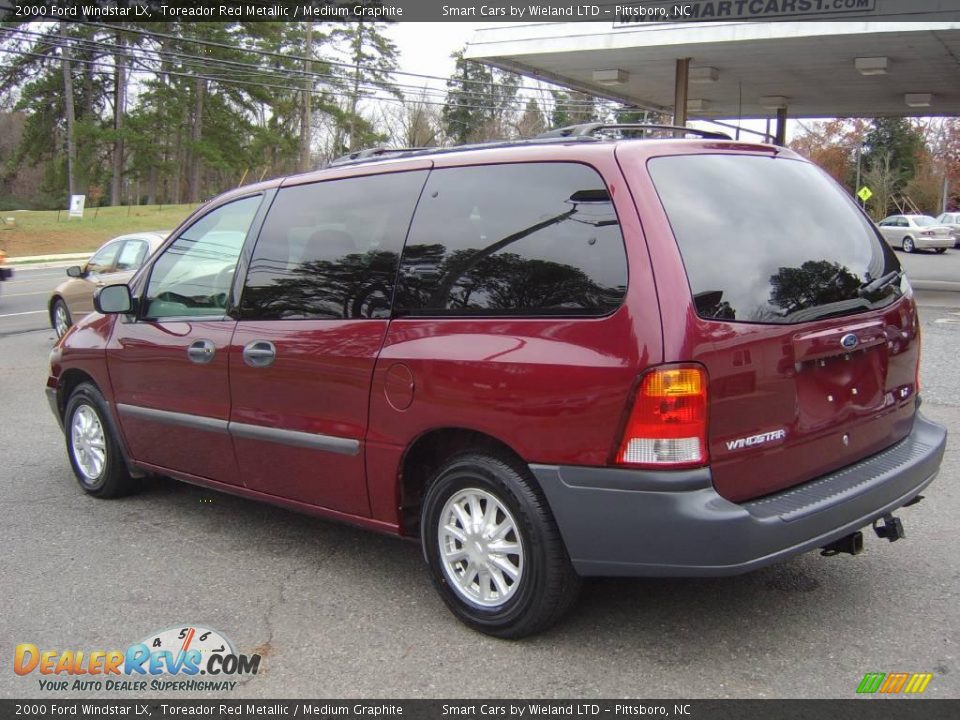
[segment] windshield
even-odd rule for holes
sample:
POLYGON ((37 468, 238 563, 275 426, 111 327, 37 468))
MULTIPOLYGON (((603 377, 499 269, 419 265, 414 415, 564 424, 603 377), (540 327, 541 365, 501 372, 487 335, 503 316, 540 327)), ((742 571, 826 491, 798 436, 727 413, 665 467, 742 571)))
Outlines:
POLYGON ((710 319, 763 323, 797 323, 829 316, 850 314, 889 304, 900 296, 899 264, 891 249, 879 239, 877 232, 855 205, 825 174, 810 163, 784 158, 717 154, 653 158, 647 165, 678 243, 699 316, 710 319))
POLYGON ((910 216, 916 226, 922 227, 933 226, 938 224, 936 220, 929 216, 910 216))

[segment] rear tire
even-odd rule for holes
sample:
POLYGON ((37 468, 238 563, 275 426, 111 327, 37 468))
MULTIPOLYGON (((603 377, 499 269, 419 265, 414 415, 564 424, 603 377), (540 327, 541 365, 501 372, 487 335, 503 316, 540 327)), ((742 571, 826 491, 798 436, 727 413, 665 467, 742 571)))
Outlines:
POLYGON ((72 318, 68 309, 65 303, 61 298, 57 298, 51 307, 51 324, 57 335, 58 339, 63 337, 72 325, 72 318))
POLYGON ((911 253, 915 252, 915 245, 913 239, 909 237, 905 237, 902 241, 902 248, 904 252, 911 253))
POLYGON ((91 383, 81 383, 73 392, 68 401, 64 415, 64 424, 68 457, 81 488, 92 496, 105 499, 126 495, 137 489, 137 484, 130 475, 108 416, 106 402, 99 390, 91 383))
POLYGON ((503 638, 520 638, 542 631, 556 622, 576 601, 581 581, 573 568, 546 500, 524 466, 493 454, 470 452, 452 457, 435 474, 426 493, 421 510, 421 538, 435 586, 449 608, 463 623, 485 634, 503 638))

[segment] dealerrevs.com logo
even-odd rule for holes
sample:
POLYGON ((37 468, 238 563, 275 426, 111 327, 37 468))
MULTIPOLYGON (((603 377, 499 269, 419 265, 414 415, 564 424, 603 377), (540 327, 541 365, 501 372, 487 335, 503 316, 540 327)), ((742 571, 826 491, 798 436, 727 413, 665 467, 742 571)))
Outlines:
POLYGON ((43 691, 203 691, 231 691, 239 684, 235 677, 257 674, 260 668, 261 654, 236 654, 230 641, 218 631, 195 625, 186 625, 155 633, 123 650, 43 650, 33 643, 18 644, 15 649, 14 670, 20 676, 38 675, 39 689, 43 691))

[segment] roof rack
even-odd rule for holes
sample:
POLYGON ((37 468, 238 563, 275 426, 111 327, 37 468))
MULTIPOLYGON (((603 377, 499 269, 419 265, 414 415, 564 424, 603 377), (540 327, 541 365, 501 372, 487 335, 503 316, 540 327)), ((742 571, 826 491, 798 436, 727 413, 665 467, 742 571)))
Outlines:
POLYGON ((356 151, 337 158, 330 162, 330 166, 335 166, 387 156, 403 155, 411 153, 432 150, 437 148, 419 147, 411 147, 391 148, 384 146, 380 146, 356 151))
POLYGON ((447 147, 401 148, 376 147, 358 151, 337 158, 330 162, 328 167, 336 167, 392 159, 400 157, 423 156, 428 156, 473 150, 512 147, 530 145, 540 145, 550 143, 597 142, 598 138, 587 136, 577 136, 573 137, 557 136, 547 137, 539 136, 534 138, 511 140, 500 140, 447 147))
POLYGON ((722 132, 705 130, 690 127, 660 124, 624 123, 603 123, 597 122, 570 126, 548 131, 536 137, 544 139, 561 137, 568 138, 590 137, 603 130, 668 131, 696 135, 702 138, 728 140, 733 139, 728 135, 722 132))

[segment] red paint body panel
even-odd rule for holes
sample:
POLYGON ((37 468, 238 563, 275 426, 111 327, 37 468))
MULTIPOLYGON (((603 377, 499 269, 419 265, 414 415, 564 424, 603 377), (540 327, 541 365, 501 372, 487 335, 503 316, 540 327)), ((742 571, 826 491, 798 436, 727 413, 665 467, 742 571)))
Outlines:
MULTIPOLYGON (((371 376, 387 326, 387 320, 366 319, 358 320, 291 320, 245 321, 239 323, 230 350, 230 381, 233 403, 230 417, 233 422, 363 441, 366 430, 371 376), (259 339, 274 343, 277 360, 267 368, 248 367, 242 359, 243 346, 259 339)), ((357 515, 369 515, 363 453, 347 455, 236 436, 234 442, 244 484, 250 489, 357 515)))
MULTIPOLYGON (((228 421, 231 401, 227 370, 229 344, 236 323, 231 320, 147 321, 132 323, 117 319, 107 353, 114 403, 124 404, 222 421, 228 421), (202 339, 211 340, 216 350, 213 361, 203 365, 192 362, 187 355, 189 344, 202 339)), ((130 454, 135 460, 226 483, 240 483, 231 437, 224 431, 205 431, 136 416, 121 411, 116 414, 130 454)))

